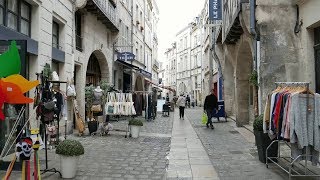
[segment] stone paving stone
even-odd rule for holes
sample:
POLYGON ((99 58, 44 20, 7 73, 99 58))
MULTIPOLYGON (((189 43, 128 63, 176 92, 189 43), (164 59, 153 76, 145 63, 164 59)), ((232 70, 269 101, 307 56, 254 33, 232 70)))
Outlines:
MULTIPOLYGON (((164 118, 160 117, 155 120, 150 122, 144 122, 144 126, 142 127, 142 131, 156 136, 141 136, 136 139, 130 138, 126 138, 122 135, 117 134, 113 134, 106 136, 85 136, 81 137, 70 135, 69 134, 68 139, 75 139, 80 141, 84 146, 85 150, 85 154, 79 158, 79 161, 77 175, 75 179, 83 180, 108 179, 115 179, 119 180, 124 179, 149 179, 153 176, 158 177, 154 179, 162 179, 166 176, 167 161, 166 157, 170 149, 172 125, 173 121, 172 117, 164 118), (168 134, 165 136, 158 136, 160 134, 168 134)), ((49 168, 53 168, 60 169, 60 160, 59 156, 55 154, 55 149, 48 150, 49 168)), ((41 178, 45 180, 53 180, 60 179, 58 174, 46 173, 41 178)), ((120 122, 111 121, 115 128, 120 128, 125 129, 126 125, 129 121, 118 121, 120 122)), ((13 172, 10 179, 20 179, 21 172, 13 172)), ((40 151, 40 160, 44 160, 44 151, 40 151)), ((6 173, 4 171, 0 171, 0 178, 6 173)), ((45 164, 41 164, 43 170, 45 168, 45 164)))
MULTIPOLYGON (((231 120, 227 122, 214 123, 215 129, 213 130, 207 128, 201 124, 201 117, 204 110, 197 108, 199 109, 186 109, 186 115, 200 139, 208 154, 212 164, 213 165, 221 180, 251 180, 261 179, 283 180, 288 179, 288 175, 278 167, 271 165, 267 169, 264 163, 259 162, 257 155, 257 151, 254 142, 252 142, 252 138, 248 137, 248 133, 241 130, 241 133, 235 133, 240 129, 235 126, 235 122, 231 120)), ((294 180, 305 180, 314 179, 316 178, 291 178, 294 180)))
MULTIPOLYGON (((147 121, 145 121, 143 117, 137 117, 137 119, 142 119, 144 124, 141 129, 141 132, 147 133, 164 134, 171 134, 173 125, 172 123, 173 121, 173 117, 174 113, 172 113, 171 112, 170 117, 162 117, 158 112, 157 117, 155 120, 147 121)), ((114 129, 125 130, 126 130, 128 124, 128 120, 119 120, 118 122, 116 121, 111 121, 111 124, 114 125, 114 129)))

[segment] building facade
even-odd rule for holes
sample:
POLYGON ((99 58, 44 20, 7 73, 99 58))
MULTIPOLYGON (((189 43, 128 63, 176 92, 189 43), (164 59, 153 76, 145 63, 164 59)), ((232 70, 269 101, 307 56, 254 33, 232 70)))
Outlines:
MULTIPOLYGON (((77 97, 80 113, 84 118, 85 114, 85 94, 84 90, 85 86, 90 84, 97 86, 102 81, 104 81, 121 91, 132 90, 145 90, 145 79, 152 78, 151 73, 157 73, 156 71, 152 72, 152 64, 157 61, 157 45, 156 32, 159 14, 158 8, 154 1, 142 0, 121 0, 117 1, 111 0, 57 0, 53 1, 47 0, 5 0, 0 2, 0 38, 1 54, 8 46, 9 40, 16 40, 20 43, 26 43, 26 55, 21 58, 23 62, 22 73, 27 79, 33 80, 37 79, 36 73, 40 73, 46 64, 50 65, 52 70, 57 72, 61 81, 73 81, 76 87, 77 97), (135 60, 131 63, 118 63, 117 52, 129 52, 136 55, 135 60), (144 31, 148 28, 148 34, 144 31)), ((67 128, 71 131, 74 127, 72 100, 68 100, 68 124, 67 128)), ((61 84, 60 88, 64 93, 66 90, 66 84, 61 84)), ((34 93, 29 93, 30 97, 34 96, 34 93)), ((158 74, 153 77, 157 78, 158 74)), ((30 112, 32 108, 30 105, 30 112)))
POLYGON ((192 84, 191 77, 191 67, 190 69, 191 63, 191 49, 190 45, 191 35, 191 25, 189 25, 183 29, 179 32, 178 32, 176 36, 177 48, 176 56, 177 56, 177 85, 177 93, 180 94, 191 94, 191 88, 192 84))
POLYGON ((223 26, 214 31, 217 45, 215 49, 222 66, 224 78, 224 93, 226 101, 226 109, 229 114, 233 114, 236 118, 237 125, 240 126, 252 122, 255 115, 262 113, 267 95, 276 87, 275 82, 311 82, 310 87, 314 92, 319 92, 319 31, 320 15, 317 10, 320 6, 319 1, 315 0, 302 0, 292 1, 288 0, 280 1, 267 1, 258 0, 247 2, 239 1, 224 1, 223 10, 224 15, 223 26), (257 78, 258 86, 253 85, 249 80, 255 70, 259 78, 257 78))
POLYGON ((202 104, 202 100, 201 99, 203 95, 202 94, 201 86, 202 76, 202 67, 201 69, 202 61, 202 57, 201 32, 201 24, 200 17, 197 17, 191 25, 191 30, 190 39, 191 37, 190 44, 191 49, 190 52, 190 67, 191 73, 190 71, 191 83, 191 95, 192 97, 195 101, 196 105, 200 105, 202 104))

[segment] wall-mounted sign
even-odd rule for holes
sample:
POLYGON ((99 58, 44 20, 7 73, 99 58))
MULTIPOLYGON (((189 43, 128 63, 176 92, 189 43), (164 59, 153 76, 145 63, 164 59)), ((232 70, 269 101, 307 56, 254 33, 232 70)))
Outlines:
POLYGON ((152 78, 152 74, 151 73, 146 71, 142 69, 139 70, 141 74, 150 79, 152 78))
POLYGON ((209 0, 209 19, 212 20, 222 20, 222 3, 221 1, 223 0, 209 0))
POLYGON ((129 52, 121 52, 123 53, 119 53, 118 52, 117 57, 118 60, 127 61, 131 61, 135 60, 135 55, 133 53, 129 52))

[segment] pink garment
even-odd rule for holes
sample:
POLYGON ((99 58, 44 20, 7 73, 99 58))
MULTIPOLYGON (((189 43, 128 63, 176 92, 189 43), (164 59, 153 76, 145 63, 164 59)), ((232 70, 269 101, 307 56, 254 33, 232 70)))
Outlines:
POLYGON ((290 138, 290 118, 289 113, 291 109, 291 93, 288 98, 287 112, 286 115, 285 120, 286 124, 285 122, 284 138, 289 140, 290 138))

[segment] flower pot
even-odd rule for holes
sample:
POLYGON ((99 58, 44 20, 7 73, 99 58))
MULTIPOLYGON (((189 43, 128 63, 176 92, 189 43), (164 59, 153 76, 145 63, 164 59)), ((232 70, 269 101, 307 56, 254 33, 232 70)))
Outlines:
POLYGON ((64 156, 60 155, 60 166, 61 170, 62 178, 70 179, 75 177, 76 176, 77 166, 79 158, 79 156, 64 156))
POLYGON ((139 136, 141 126, 139 126, 131 125, 131 134, 133 138, 138 138, 139 136))
MULTIPOLYGON (((267 133, 263 133, 263 131, 258 131, 254 130, 255 140, 258 152, 259 159, 262 163, 266 163, 266 151, 267 147, 271 144, 272 140, 269 137, 267 133)), ((269 148, 268 153, 268 157, 277 157, 278 155, 278 142, 276 142, 269 148)), ((276 161, 275 158, 274 160, 276 161)))

